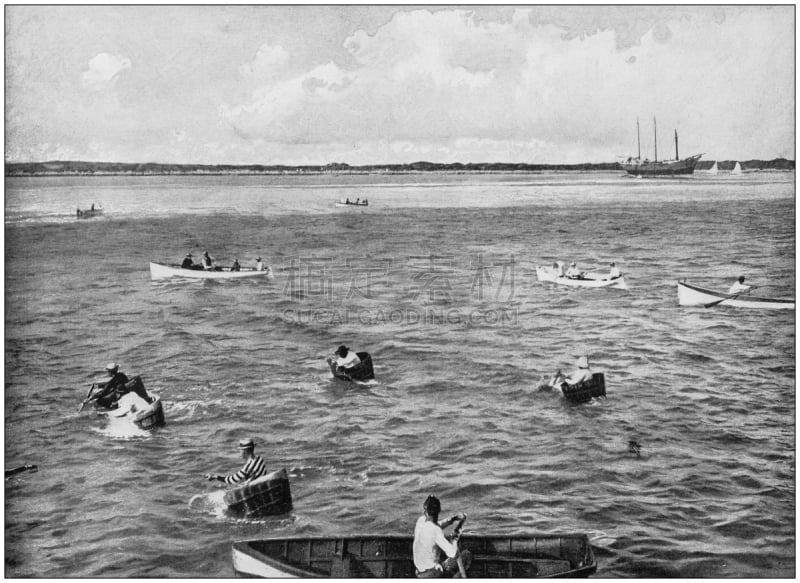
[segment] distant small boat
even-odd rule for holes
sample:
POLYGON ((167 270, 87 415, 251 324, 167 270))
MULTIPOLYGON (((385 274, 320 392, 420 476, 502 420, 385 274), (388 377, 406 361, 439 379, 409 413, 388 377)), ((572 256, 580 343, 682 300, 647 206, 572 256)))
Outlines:
POLYGON ((288 475, 285 469, 281 469, 246 483, 229 491, 224 494, 224 500, 231 514, 247 518, 254 518, 287 513, 292 510, 292 499, 288 475))
POLYGON ((654 149, 655 155, 654 160, 641 159, 641 145, 639 135, 639 122, 637 118, 637 142, 638 152, 637 157, 629 157, 621 166, 628 174, 640 177, 687 175, 693 174, 696 165, 703 154, 699 154, 680 160, 678 152, 678 137, 677 130, 675 130, 675 160, 658 160, 657 136, 655 118, 654 122, 654 149))
POLYGON ((366 200, 362 201, 359 200, 354 202, 347 200, 340 200, 335 202, 335 206, 340 207, 349 207, 353 206, 360 207, 364 207, 368 206, 368 200, 364 199, 366 200))
POLYGON ((742 174, 742 169, 740 164, 737 160, 734 167, 731 171, 731 174, 738 175, 738 174, 742 174))
POLYGON ((628 288, 623 276, 611 279, 607 277, 603 277, 599 274, 588 273, 583 278, 571 278, 564 276, 560 276, 552 267, 540 266, 536 266, 536 272, 538 281, 545 282, 551 282, 560 285, 575 287, 600 288, 611 288, 627 290, 628 288))
POLYGON ((591 380, 571 385, 567 383, 563 383, 560 387, 565 398, 573 402, 580 403, 588 402, 593 398, 606 397, 604 377, 604 373, 594 373, 591 380))
POLYGON ((335 359, 330 361, 329 366, 334 377, 341 380, 350 381, 363 381, 370 380, 375 378, 371 355, 366 352, 356 352, 361 362, 353 367, 349 368, 346 372, 337 367, 335 359))
MULTIPOLYGON (((334 578, 338 579, 369 578, 375 579, 392 578, 414 579, 416 575, 413 559, 413 537, 402 535, 355 535, 336 537, 295 537, 237 541, 232 545, 232 562, 235 575, 247 577, 282 578, 334 578)), ((459 546, 472 554, 472 560, 466 572, 467 578, 508 578, 561 577, 570 578, 587 577, 596 571, 597 563, 588 536, 584 534, 554 534, 509 536, 497 535, 465 535, 459 539, 459 546)))
POLYGON ((718 174, 719 170, 718 167, 718 163, 715 161, 710 169, 706 170, 708 174, 714 175, 718 174))
POLYGON ((689 284, 684 281, 678 281, 678 302, 680 306, 703 306, 721 300, 717 305, 722 306, 757 309, 795 309, 795 301, 791 299, 772 299, 753 296, 745 293, 740 294, 735 297, 728 293, 714 291, 689 284))
POLYGON ((272 269, 268 266, 263 270, 242 267, 239 271, 231 271, 231 267, 223 267, 212 270, 183 268, 176 264, 168 265, 151 262, 149 263, 150 269, 151 279, 156 280, 177 277, 196 279, 231 279, 260 277, 272 280, 274 276, 272 269))
POLYGON ((79 207, 76 212, 76 217, 79 219, 86 219, 93 218, 99 216, 103 214, 103 208, 94 206, 87 210, 81 210, 79 207))

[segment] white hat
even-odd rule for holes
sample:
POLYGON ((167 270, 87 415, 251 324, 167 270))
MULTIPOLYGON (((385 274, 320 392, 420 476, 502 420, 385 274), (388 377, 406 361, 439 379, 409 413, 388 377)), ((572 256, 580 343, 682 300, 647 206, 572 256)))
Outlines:
POLYGON ((570 266, 571 265, 572 266, 576 266, 576 263, 575 262, 571 262, 570 266))
POLYGON ((239 441, 239 448, 242 449, 248 449, 256 447, 252 438, 246 438, 239 441))
POLYGON ((582 356, 578 358, 577 363, 577 367, 580 368, 589 368, 588 358, 586 356, 582 356))
POLYGON ((113 362, 107 364, 105 368, 106 371, 115 372, 118 370, 118 364, 113 362))

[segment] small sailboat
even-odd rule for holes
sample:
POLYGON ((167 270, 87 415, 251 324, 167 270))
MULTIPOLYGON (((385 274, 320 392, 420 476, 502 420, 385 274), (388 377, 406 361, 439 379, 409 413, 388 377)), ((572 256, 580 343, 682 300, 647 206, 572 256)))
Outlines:
POLYGON ((742 174, 742 169, 740 164, 737 160, 734 167, 731 171, 731 174, 738 175, 738 174, 742 174))
POLYGON ((657 137, 656 122, 654 117, 654 160, 641 159, 641 146, 639 132, 639 122, 637 118, 637 144, 638 148, 637 157, 629 157, 621 166, 628 174, 640 177, 647 176, 668 176, 693 174, 696 165, 702 154, 694 155, 684 159, 679 159, 678 148, 678 137, 676 129, 674 134, 675 144, 675 160, 658 160, 657 137))
POLYGON ((707 170, 707 173, 713 175, 717 175, 719 171, 718 165, 716 161, 715 161, 710 169, 707 170))

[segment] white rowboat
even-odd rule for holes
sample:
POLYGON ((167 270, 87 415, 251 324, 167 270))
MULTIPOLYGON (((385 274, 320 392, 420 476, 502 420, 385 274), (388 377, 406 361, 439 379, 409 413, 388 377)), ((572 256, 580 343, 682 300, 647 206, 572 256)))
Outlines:
MULTIPOLYGON (((701 306, 730 297, 730 293, 719 292, 702 288, 683 282, 678 282, 678 302, 680 306, 701 306)), ((743 293, 734 298, 728 299, 716 305, 721 306, 762 309, 795 309, 795 301, 791 299, 771 299, 758 297, 743 293)))
POLYGON ((612 288, 626 290, 628 289, 623 275, 612 280, 599 274, 588 273, 584 278, 571 278, 563 276, 559 276, 555 270, 551 267, 536 266, 536 272, 538 281, 556 283, 554 284, 576 287, 601 288, 612 288))
POLYGON ((231 279, 260 277, 272 280, 274 276, 272 269, 268 266, 263 270, 259 271, 252 268, 243 268, 239 271, 231 271, 229 267, 222 268, 218 270, 190 269, 184 269, 177 265, 167 265, 150 262, 150 269, 151 279, 155 280, 173 277, 178 277, 198 279, 231 279))

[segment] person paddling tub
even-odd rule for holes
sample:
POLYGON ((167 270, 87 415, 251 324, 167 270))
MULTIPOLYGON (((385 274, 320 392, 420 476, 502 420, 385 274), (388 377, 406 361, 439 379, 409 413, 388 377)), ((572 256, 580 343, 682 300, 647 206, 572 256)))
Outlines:
POLYGON ((97 406, 104 408, 115 408, 122 397, 126 394, 132 391, 147 403, 151 403, 153 400, 147 393, 142 383, 136 382, 130 390, 126 385, 130 382, 128 378, 123 372, 119 371, 119 365, 113 362, 106 365, 105 370, 109 378, 107 381, 97 383, 101 390, 96 394, 89 397, 88 401, 96 401, 97 406))
POLYGON ((442 505, 437 497, 431 495, 426 498, 423 504, 423 514, 417 521, 415 526, 413 548, 413 557, 417 578, 435 578, 452 577, 457 574, 465 576, 472 559, 470 551, 458 549, 458 542, 461 527, 466 519, 466 515, 460 512, 440 524, 438 520, 442 505), (458 521, 458 524, 449 538, 444 533, 443 529, 458 521), (442 561, 442 553, 447 557, 442 561))
POLYGON ((244 466, 237 472, 229 475, 205 474, 205 478, 210 481, 220 481, 226 484, 240 484, 248 482, 267 474, 267 467, 262 457, 254 454, 255 445, 252 438, 247 438, 239 441, 239 447, 242 458, 247 461, 244 466))
POLYGON ((340 345, 333 356, 328 356, 327 361, 333 372, 342 372, 347 373, 349 369, 351 369, 362 362, 356 353, 351 351, 346 345, 340 345))
POLYGON ((586 356, 582 356, 577 359, 576 365, 578 369, 568 376, 563 375, 560 369, 557 371, 550 383, 553 388, 561 388, 562 384, 565 383, 572 385, 592 380, 593 374, 590 369, 588 359, 586 356))

